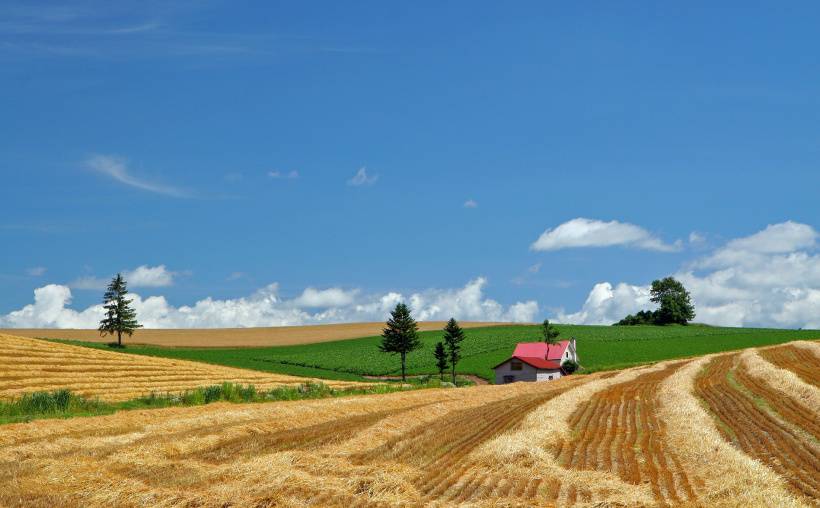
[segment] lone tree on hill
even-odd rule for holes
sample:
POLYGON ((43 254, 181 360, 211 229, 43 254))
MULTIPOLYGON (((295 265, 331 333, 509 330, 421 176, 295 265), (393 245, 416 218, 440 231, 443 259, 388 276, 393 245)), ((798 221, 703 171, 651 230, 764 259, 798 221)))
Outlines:
POLYGON ((556 339, 560 333, 555 327, 551 325, 548 319, 545 319, 542 324, 542 334, 544 338, 544 342, 547 344, 556 344, 556 339))
POLYGON ((442 342, 438 342, 435 347, 434 354, 436 361, 436 366, 439 372, 440 376, 440 380, 444 381, 443 380, 443 375, 448 366, 447 357, 448 356, 443 343, 442 342))
POLYGON ((106 312, 106 316, 100 323, 99 331, 101 335, 117 333, 117 343, 118 347, 122 347, 122 334, 124 333, 131 336, 136 329, 143 326, 137 322, 135 310, 129 307, 133 300, 125 298, 128 293, 125 280, 119 272, 112 280, 108 286, 103 298, 104 308, 106 312))
POLYGON ((447 349, 448 358, 451 367, 452 381, 455 385, 456 381, 456 365, 461 358, 461 343, 465 337, 465 333, 454 318, 451 318, 447 323, 444 329, 444 343, 447 349))
POLYGON ((650 300, 660 306, 656 311, 640 311, 633 315, 628 315, 614 325, 655 325, 678 324, 685 325, 695 317, 695 311, 690 295, 681 282, 672 277, 652 281, 650 293, 650 300))
POLYGON ((650 293, 651 301, 660 305, 659 309, 656 312, 656 322, 659 324, 666 324, 675 323, 684 325, 695 317, 695 313, 689 292, 685 288, 682 283, 672 277, 667 277, 660 280, 656 280, 652 282, 650 293))
POLYGON ((379 347, 380 351, 395 354, 400 354, 401 360, 402 381, 406 382, 406 354, 420 348, 422 344, 417 334, 418 329, 418 325, 412 317, 409 309, 405 303, 399 303, 391 313, 391 317, 388 320, 382 334, 382 341, 379 347))

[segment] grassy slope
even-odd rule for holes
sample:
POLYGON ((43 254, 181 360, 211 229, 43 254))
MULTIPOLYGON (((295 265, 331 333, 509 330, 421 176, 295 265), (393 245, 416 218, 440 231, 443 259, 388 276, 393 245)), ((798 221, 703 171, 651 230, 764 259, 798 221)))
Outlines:
MULTIPOLYGON (((557 325, 561 338, 576 337, 581 363, 587 372, 620 368, 647 362, 781 343, 799 339, 820 339, 820 331, 708 327, 695 325, 659 327, 651 326, 617 327, 605 326, 557 325)), ((124 352, 191 360, 286 374, 345 380, 359 380, 361 375, 396 375, 399 371, 399 358, 378 351, 379 336, 295 346, 221 349, 167 348, 151 346, 130 346, 124 352)), ((504 326, 470 329, 463 345, 463 359, 458 366, 458 372, 492 379, 492 367, 508 357, 517 342, 540 340, 539 326, 504 326)), ((413 374, 434 373, 433 346, 441 337, 441 332, 421 332, 424 349, 408 354, 408 373, 413 374)), ((105 349, 106 345, 70 341, 75 344, 105 349)))

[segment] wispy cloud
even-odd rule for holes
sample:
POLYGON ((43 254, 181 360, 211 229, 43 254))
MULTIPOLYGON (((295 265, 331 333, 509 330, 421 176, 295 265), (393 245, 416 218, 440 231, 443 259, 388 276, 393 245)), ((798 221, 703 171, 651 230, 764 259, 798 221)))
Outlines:
POLYGON ((5 36, 8 40, 0 40, 0 57, 93 58, 162 58, 193 59, 209 57, 220 57, 226 60, 242 57, 267 56, 288 52, 297 54, 314 53, 329 53, 359 55, 381 53, 378 49, 350 45, 343 41, 328 41, 297 34, 289 35, 266 32, 231 32, 220 30, 200 30, 182 29, 178 19, 188 18, 192 11, 202 8, 199 2, 153 2, 134 4, 110 2, 103 7, 95 5, 44 5, 27 2, 6 4, 0 10, 0 38, 5 36))
POLYGON ((361 186, 372 185, 378 180, 379 176, 376 174, 372 175, 368 175, 366 167, 361 167, 352 178, 347 181, 348 185, 353 186, 361 186))
POLYGON ((299 172, 295 170, 292 170, 287 172, 275 171, 268 171, 268 177, 274 179, 296 179, 300 176, 299 172))
POLYGON ((90 169, 113 179, 123 184, 146 191, 174 197, 191 197, 189 192, 175 187, 148 181, 131 174, 126 160, 117 156, 97 154, 92 156, 86 160, 85 165, 90 169))
POLYGON ((26 272, 29 276, 35 277, 39 277, 45 274, 48 268, 40 266, 36 266, 38 267, 32 267, 27 269, 26 272))
POLYGON ((469 199, 463 203, 463 207, 466 208, 477 208, 478 206, 478 202, 472 199, 469 199))

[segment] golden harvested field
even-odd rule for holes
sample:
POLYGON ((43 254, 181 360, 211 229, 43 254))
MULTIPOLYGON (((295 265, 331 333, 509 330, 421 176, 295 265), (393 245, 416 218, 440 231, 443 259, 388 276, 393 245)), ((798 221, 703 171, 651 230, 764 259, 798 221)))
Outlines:
MULTIPOLYGON (((222 383, 226 381, 243 384, 253 384, 260 389, 268 389, 278 386, 297 385, 311 380, 306 378, 260 372, 188 361, 132 355, 0 334, 0 399, 14 398, 25 392, 44 391, 66 388, 77 394, 112 401, 126 400, 156 392, 178 392, 198 387, 222 383)), ((322 381, 330 386, 339 387, 353 386, 359 383, 336 381, 322 381)))
MULTIPOLYGON (((384 326, 383 322, 253 328, 203 329, 138 329, 131 338, 124 338, 128 343, 175 347, 260 347, 307 344, 380 335, 384 326)), ((111 336, 101 337, 97 330, 70 329, 0 329, 0 334, 4 334, 27 337, 78 340, 105 343, 112 342, 111 336)), ((469 328, 510 325, 510 323, 481 322, 460 322, 461 328, 469 328)), ((419 322, 419 330, 424 331, 442 329, 446 323, 442 321, 419 322)))
POLYGON ((0 427, 0 505, 59 506, 405 506, 817 506, 820 493, 819 388, 800 376, 820 369, 820 344, 807 342, 661 363, 620 371, 568 377, 554 382, 415 391, 333 399, 240 405, 223 403, 206 406, 125 412, 101 417, 41 421, 0 427), (772 363, 766 358, 801 354, 801 363, 772 363))

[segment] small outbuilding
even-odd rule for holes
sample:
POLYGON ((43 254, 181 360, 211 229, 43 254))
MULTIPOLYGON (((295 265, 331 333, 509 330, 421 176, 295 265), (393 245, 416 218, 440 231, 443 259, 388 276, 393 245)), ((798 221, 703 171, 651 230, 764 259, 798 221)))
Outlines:
POLYGON ((575 338, 553 344, 547 344, 542 342, 518 343, 511 357, 494 367, 496 384, 502 384, 520 381, 546 381, 558 379, 564 375, 561 365, 568 360, 578 362, 578 358, 575 338))

